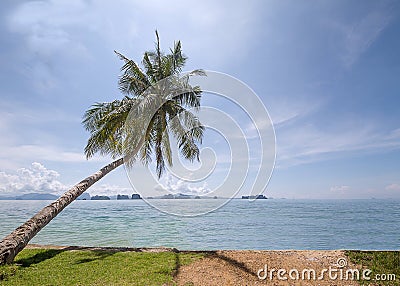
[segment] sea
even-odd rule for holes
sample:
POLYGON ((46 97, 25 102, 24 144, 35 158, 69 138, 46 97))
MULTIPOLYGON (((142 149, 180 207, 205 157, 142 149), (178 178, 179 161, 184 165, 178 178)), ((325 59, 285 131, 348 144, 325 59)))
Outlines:
MULTIPOLYGON (((225 205, 209 213, 190 217, 177 216, 162 212, 142 200, 75 201, 64 210, 33 238, 31 243, 61 245, 134 247, 174 247, 181 250, 252 249, 279 250, 292 249, 304 250, 311 249, 321 250, 338 249, 383 250, 400 250, 400 200, 369 199, 365 200, 313 200, 271 199, 250 201, 242 199, 233 199, 225 205)), ((10 200, 0 202, 0 238, 4 237, 51 201, 10 200)), ((192 200, 164 199, 157 203, 172 211, 182 209, 189 204, 191 209, 201 209, 215 201, 211 199, 192 200)))

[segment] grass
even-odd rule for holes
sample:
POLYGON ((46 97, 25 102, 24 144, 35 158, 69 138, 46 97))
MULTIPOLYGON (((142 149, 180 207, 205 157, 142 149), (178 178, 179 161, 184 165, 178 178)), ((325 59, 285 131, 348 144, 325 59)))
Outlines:
POLYGON ((203 256, 202 254, 192 253, 158 252, 159 253, 145 252, 119 252, 103 250, 102 251, 86 250, 72 250, 68 251, 53 249, 24 249, 16 258, 14 264, 10 265, 0 266, 0 285, 165 285, 174 285, 174 275, 178 272, 181 265, 185 265, 203 256))
POLYGON ((371 277, 371 281, 360 280, 360 285, 368 285, 374 283, 377 285, 387 285, 396 286, 400 285, 400 251, 346 251, 346 255, 349 257, 352 262, 362 266, 365 268, 372 270, 371 274, 368 276, 371 277), (381 277, 387 281, 377 280, 381 277), (395 277, 392 277, 394 273, 395 277), (375 275, 380 275, 378 277, 375 275), (377 277, 378 279, 374 279, 377 277))

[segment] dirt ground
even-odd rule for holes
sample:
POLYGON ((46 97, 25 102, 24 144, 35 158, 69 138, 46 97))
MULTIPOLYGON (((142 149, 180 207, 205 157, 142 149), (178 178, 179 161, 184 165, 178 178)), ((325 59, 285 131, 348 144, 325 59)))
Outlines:
MULTIPOLYGON (((356 281, 350 280, 345 280, 345 274, 347 269, 356 269, 357 267, 349 263, 343 251, 335 251, 221 251, 211 252, 202 259, 196 261, 189 265, 181 266, 175 278, 178 285, 199 285, 203 286, 210 285, 295 285, 347 286, 354 285, 359 285, 356 281), (334 280, 329 278, 329 271, 323 274, 324 280, 318 280, 323 269, 330 269, 328 268, 337 269, 338 278, 334 280), (313 275, 310 280, 306 271, 304 275, 305 280, 301 278, 303 269, 314 269, 316 273, 316 279, 312 281, 313 275), (280 278, 287 278, 287 280, 280 280, 277 273, 278 269, 285 269, 287 274, 281 273, 280 278), (299 273, 299 279, 291 279, 291 277, 296 278, 296 269, 299 273), (340 281, 340 269, 342 269, 343 279, 340 281), (338 261, 342 266, 345 262, 345 267, 338 267, 338 261), (267 265, 267 275, 265 271, 265 265, 267 265), (288 276, 290 271, 292 276, 288 276), (275 269, 274 273, 271 269, 275 269), (271 271, 273 274, 271 278, 271 271)), ((333 278, 335 273, 332 273, 333 278)))

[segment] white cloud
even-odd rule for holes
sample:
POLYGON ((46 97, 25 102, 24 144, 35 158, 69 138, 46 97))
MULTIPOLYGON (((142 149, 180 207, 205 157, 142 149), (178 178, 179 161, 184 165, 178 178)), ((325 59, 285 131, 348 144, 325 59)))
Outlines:
POLYGON ((350 68, 358 59, 379 37, 382 32, 388 25, 391 19, 389 8, 379 4, 377 8, 360 18, 350 23, 336 22, 331 25, 340 33, 341 37, 339 40, 342 44, 341 59, 345 67, 350 68))
POLYGON ((109 196, 121 194, 128 195, 134 193, 133 189, 131 188, 122 187, 117 185, 109 184, 102 184, 100 185, 96 185, 91 188, 87 191, 91 196, 98 195, 105 195, 109 196))
POLYGON ((133 49, 139 55, 143 49, 149 49, 148 41, 143 41, 144 37, 150 40, 154 39, 154 29, 159 28, 161 37, 167 41, 164 45, 169 44, 178 37, 190 51, 190 54, 195 53, 202 57, 202 63, 205 59, 210 63, 227 61, 232 56, 238 57, 247 50, 247 42, 257 34, 255 19, 257 12, 257 7, 244 2, 234 3, 230 1, 193 1, 189 5, 187 1, 179 0, 171 2, 153 1, 127 1, 123 0, 111 2, 106 1, 60 0, 39 1, 21 3, 8 18, 8 25, 10 30, 23 35, 29 48, 36 55, 44 57, 61 55, 75 60, 89 57, 93 38, 99 37, 110 49, 122 49, 122 53, 133 49), (91 37, 87 37, 86 33, 90 33, 91 37), (173 29, 179 25, 179 30, 173 29), (149 14, 152 20, 148 21, 149 14))
POLYGON ((346 152, 359 153, 370 153, 398 149, 400 148, 400 135, 397 129, 390 131, 382 131, 376 128, 373 124, 368 124, 364 121, 362 127, 357 124, 351 124, 345 120, 341 123, 337 121, 336 129, 332 130, 327 129, 323 130, 308 124, 294 126, 277 132, 277 167, 287 167, 329 159, 340 154, 346 154, 346 152))
POLYGON ((175 178, 169 174, 164 177, 161 181, 163 182, 158 182, 160 183, 153 188, 163 194, 167 193, 170 194, 179 194, 177 193, 192 195, 208 195, 211 191, 206 182, 203 182, 200 186, 199 184, 189 183, 175 178))
POLYGON ((400 184, 392 183, 394 184, 391 184, 385 187, 386 190, 393 191, 400 191, 400 184))
POLYGON ((324 104, 325 104, 324 99, 325 100, 322 96, 308 95, 301 95, 297 94, 288 96, 286 95, 282 95, 270 97, 266 97, 266 106, 269 112, 275 128, 279 128, 285 125, 310 115, 313 112, 317 110, 324 104))
POLYGON ((22 3, 8 18, 9 30, 22 34, 25 38, 27 44, 31 51, 39 56, 45 56, 56 55, 62 52, 64 57, 72 54, 77 55, 85 53, 86 49, 82 43, 72 36, 67 30, 67 28, 82 27, 85 22, 90 25, 87 16, 90 7, 83 1, 68 1, 59 0, 55 1, 38 1, 22 3))
POLYGON ((335 192, 342 192, 350 190, 350 187, 345 185, 341 185, 343 186, 332 186, 330 189, 330 191, 335 192))
POLYGON ((0 157, 11 156, 15 159, 40 158, 47 161, 70 162, 82 162, 86 161, 85 155, 81 152, 73 152, 61 150, 59 148, 52 146, 25 145, 19 145, 21 146, 10 147, 3 151, 0 151, 0 157))
POLYGON ((66 150, 56 146, 51 145, 45 146, 34 145, 30 145, 8 146, 4 145, 0 150, 0 163, 4 169, 15 169, 16 166, 20 166, 33 161, 40 160, 52 162, 79 163, 90 162, 97 163, 95 162, 107 163, 111 160, 109 157, 105 157, 95 156, 88 161, 83 153, 84 152, 75 152, 66 150))
POLYGON ((388 141, 390 139, 396 140, 397 138, 397 140, 400 139, 400 128, 397 129, 394 130, 393 129, 387 137, 388 141))
MULTIPOLYGON (((43 164, 34 161, 29 168, 20 168, 14 173, 10 173, 2 171, 0 173, 0 196, 11 196, 29 193, 49 193, 57 195, 60 195, 72 187, 65 184, 60 181, 60 175, 57 171, 46 168, 43 164)), ((112 184, 93 185, 87 192, 93 195, 106 195, 129 194, 133 193, 133 189, 112 184)))
MULTIPOLYGON (((0 137, 0 165, 3 169, 14 170, 35 161, 70 162, 87 162, 83 149, 84 141, 78 151, 74 148, 60 146, 60 136, 57 131, 50 133, 44 128, 48 126, 50 117, 52 125, 62 126, 61 130, 66 126, 73 124, 80 128, 80 118, 69 115, 64 111, 57 109, 51 110, 47 110, 43 108, 30 108, 18 102, 2 102, 0 105, 0 132, 3 136, 0 137)), ((89 160, 92 162, 108 162, 110 158, 96 157, 89 160)), ((77 142, 81 142, 81 140, 72 139, 77 142)))
POLYGON ((65 185, 58 180, 59 176, 59 173, 53 170, 50 170, 46 168, 41 164, 37 162, 33 162, 30 168, 21 168, 17 170, 16 174, 11 174, 4 172, 0 172, 0 189, 1 195, 13 194, 21 194, 34 192, 41 193, 50 193, 59 195, 60 194, 68 189, 68 186, 65 185))

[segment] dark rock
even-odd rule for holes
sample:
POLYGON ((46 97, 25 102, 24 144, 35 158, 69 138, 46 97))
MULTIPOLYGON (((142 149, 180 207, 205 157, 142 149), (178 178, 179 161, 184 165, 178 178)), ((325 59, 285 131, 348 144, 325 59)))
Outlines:
POLYGON ((132 194, 132 197, 130 198, 135 199, 141 199, 141 196, 138 194, 132 194))
POLYGON ((117 200, 128 200, 129 198, 129 196, 127 195, 119 195, 118 193, 117 198, 117 200))

